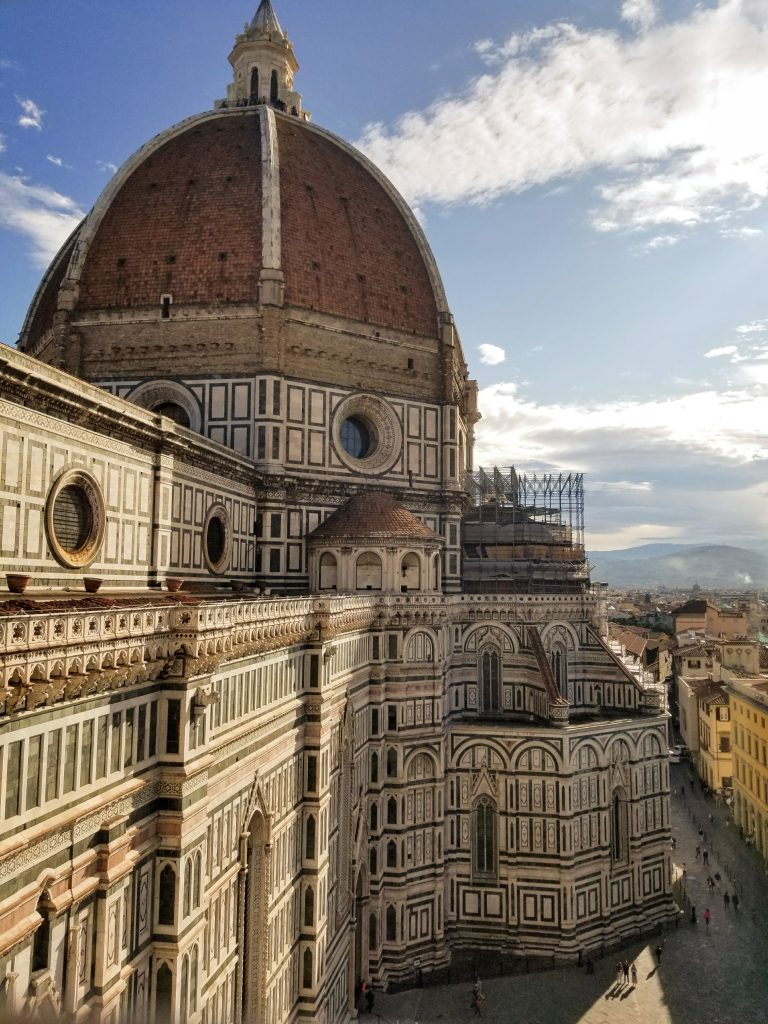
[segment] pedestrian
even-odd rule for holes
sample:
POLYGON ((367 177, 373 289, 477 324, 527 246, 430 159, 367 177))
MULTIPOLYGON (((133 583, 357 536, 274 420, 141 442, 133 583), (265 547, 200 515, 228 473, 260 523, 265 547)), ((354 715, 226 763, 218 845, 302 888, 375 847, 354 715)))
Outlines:
POLYGON ((710 812, 708 816, 709 822, 712 824, 714 821, 714 817, 712 813, 710 812))
POLYGON ((655 954, 657 963, 660 967, 663 949, 662 945, 658 945, 655 949, 655 954))
POLYGON ((366 997, 367 1011, 369 1014, 372 1013, 374 1004, 374 993, 373 984, 369 982, 366 991, 366 997))
POLYGON ((728 892, 725 892, 723 895, 724 908, 727 912, 730 902, 730 896, 728 892))
POLYGON ((702 852, 702 860, 704 865, 708 865, 708 852, 705 848, 702 852))
POLYGON ((732 900, 733 902, 733 906, 735 911, 738 911, 739 905, 739 900, 738 893, 734 892, 732 900))
POLYGON ((709 908, 705 908, 704 918, 706 927, 708 929, 710 924, 711 916, 709 908))
POLYGON ((685 880, 687 876, 687 869, 686 862, 682 862, 682 879, 685 880))
POLYGON ((636 964, 633 963, 631 969, 631 978, 633 987, 638 985, 638 973, 636 964))
POLYGON ((629 984, 629 962, 626 960, 624 960, 622 965, 623 973, 623 979, 625 983, 629 984))
POLYGON ((703 827, 700 825, 698 829, 699 840, 703 840, 704 834, 703 827))
POLYGON ((616 979, 617 985, 621 987, 623 983, 623 964, 621 960, 616 965, 616 979))
POLYGON ((484 995, 479 991, 473 995, 473 1001, 472 1003, 476 1016, 482 1017, 481 1007, 485 999, 484 995))
POLYGON ((699 861, 701 856, 701 847, 698 843, 695 849, 695 855, 696 861, 699 861))

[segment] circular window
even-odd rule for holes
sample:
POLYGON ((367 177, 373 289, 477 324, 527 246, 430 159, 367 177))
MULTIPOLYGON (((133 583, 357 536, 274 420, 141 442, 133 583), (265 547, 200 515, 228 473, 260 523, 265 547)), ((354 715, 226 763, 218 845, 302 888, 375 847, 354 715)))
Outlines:
POLYGON ((231 531, 229 515, 225 507, 219 504, 212 507, 207 514, 203 532, 205 560, 211 572, 219 574, 224 572, 228 568, 231 555, 231 531))
POLYGON ((50 490, 46 507, 46 531, 53 555, 63 565, 70 568, 83 568, 93 561, 102 543, 105 525, 105 506, 98 483, 90 474, 80 470, 67 470, 59 476, 50 490))
POLYGON ((370 456, 375 448, 375 435, 363 419, 358 416, 351 416, 344 420, 341 426, 340 438, 343 449, 351 457, 357 459, 364 459, 370 456))
POLYGON ((332 430, 334 447, 341 461, 351 470, 367 474, 379 474, 389 471, 402 454, 403 436, 402 427, 396 413, 389 404, 375 395, 357 394, 344 399, 335 409, 332 430))

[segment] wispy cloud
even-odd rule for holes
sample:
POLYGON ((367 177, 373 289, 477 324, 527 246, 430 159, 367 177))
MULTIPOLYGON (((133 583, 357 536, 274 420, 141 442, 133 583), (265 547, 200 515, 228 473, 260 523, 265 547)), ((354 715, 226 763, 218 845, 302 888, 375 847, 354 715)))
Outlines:
POLYGON ((643 29, 647 28, 655 22, 658 16, 658 12, 655 0, 623 0, 621 11, 621 17, 627 22, 632 25, 643 29))
POLYGON ((63 167, 64 163, 62 158, 55 156, 51 155, 47 155, 45 159, 52 164, 58 167, 63 167))
POLYGON ((22 70, 20 65, 16 62, 12 60, 4 58, 0 58, 0 70, 13 70, 18 71, 22 70))
POLYGON ((600 183, 592 224, 601 231, 667 228, 659 237, 711 221, 726 229, 728 218, 761 205, 768 195, 768 127, 763 98, 768 92, 768 4, 763 0, 723 0, 713 5, 696 5, 687 17, 675 22, 653 21, 654 5, 643 0, 624 3, 624 16, 637 27, 627 33, 599 29, 583 30, 568 22, 542 26, 499 43, 484 39, 474 47, 489 69, 467 84, 463 92, 442 98, 424 110, 409 112, 392 125, 369 124, 358 144, 387 172, 410 200, 420 203, 488 203, 504 195, 597 170, 612 177, 600 183))
POLYGON ((738 347, 735 345, 728 345, 711 349, 704 353, 704 358, 715 358, 733 355, 738 352, 738 347))
POLYGON ((48 187, 30 184, 21 178, 0 172, 0 227, 25 236, 29 244, 32 258, 36 266, 45 267, 66 238, 83 217, 83 212, 74 200, 48 187))
POLYGON ((5 137, 1 132, 0 134, 0 153, 4 152, 6 148, 5 137))
POLYGON ((504 349, 495 345, 486 343, 478 345, 478 350, 480 354, 480 360, 482 364, 494 366, 504 362, 506 358, 506 353, 504 349))
POLYGON ((602 546, 623 546, 609 541, 623 532, 624 544, 640 543, 643 537, 662 534, 653 524, 665 523, 671 537, 679 530, 690 540, 718 538, 727 521, 734 543, 747 543, 762 534, 768 511, 764 485, 768 466, 768 394, 753 386, 731 391, 697 390, 675 398, 609 402, 541 404, 521 396, 515 384, 503 383, 480 390, 479 403, 482 417, 477 429, 476 465, 515 465, 524 470, 551 471, 564 467, 585 473, 587 524, 590 534, 603 538, 602 546))
POLYGON ((738 334, 745 335, 768 332, 768 319, 759 319, 748 323, 737 326, 735 330, 738 334))
POLYGON ((42 130, 42 119, 45 113, 32 99, 16 96, 17 101, 21 107, 23 112, 19 117, 17 122, 21 127, 42 130))
POLYGON ((118 168, 116 164, 107 161, 97 160, 96 163, 99 169, 103 172, 113 174, 117 172, 118 168))

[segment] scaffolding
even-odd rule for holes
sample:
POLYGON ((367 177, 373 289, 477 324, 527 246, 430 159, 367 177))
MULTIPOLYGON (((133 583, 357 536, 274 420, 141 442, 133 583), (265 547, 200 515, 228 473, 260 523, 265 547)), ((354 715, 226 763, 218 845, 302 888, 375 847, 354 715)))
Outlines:
POLYGON ((580 592, 589 585, 589 572, 584 549, 584 520, 583 473, 567 473, 522 475, 512 467, 504 470, 494 467, 490 469, 481 468, 467 474, 465 486, 473 505, 465 516, 463 531, 463 567, 464 589, 469 592, 580 592))

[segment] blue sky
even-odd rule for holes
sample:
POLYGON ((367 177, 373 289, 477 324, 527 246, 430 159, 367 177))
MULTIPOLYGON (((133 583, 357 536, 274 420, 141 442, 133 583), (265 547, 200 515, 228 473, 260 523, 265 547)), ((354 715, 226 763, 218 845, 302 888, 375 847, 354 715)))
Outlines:
MULTIPOLYGON (((768 546, 768 292, 765 269, 768 255, 768 0, 515 0, 389 0, 383 4, 348 0, 274 0, 302 66, 296 82, 315 121, 363 147, 385 170, 417 210, 437 257, 471 370, 482 388, 477 461, 533 469, 571 468, 586 472, 588 543, 602 549, 660 540, 768 546)), ((58 243, 96 199, 115 167, 151 136, 224 95, 230 69, 226 59, 236 33, 253 14, 258 0, 130 0, 2 0, 0 15, 0 340, 13 344, 40 274, 58 243)))

